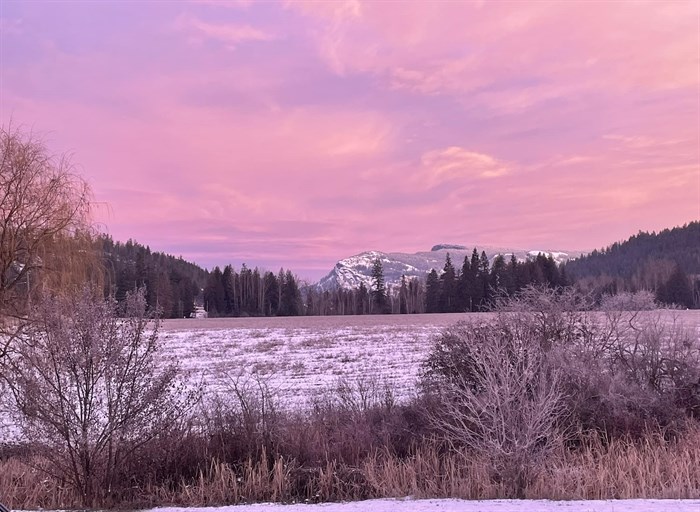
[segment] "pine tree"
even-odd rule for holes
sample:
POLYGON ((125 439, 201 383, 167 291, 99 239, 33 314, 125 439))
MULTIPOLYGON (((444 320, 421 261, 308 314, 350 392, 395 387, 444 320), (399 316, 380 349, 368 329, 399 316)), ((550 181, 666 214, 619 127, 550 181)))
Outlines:
POLYGON ((224 293, 224 310, 219 313, 227 316, 237 315, 239 312, 234 310, 234 299, 235 295, 234 290, 234 272, 232 267, 230 264, 225 266, 222 276, 222 281, 224 293))
POLYGON ((384 276, 383 271, 383 266, 380 258, 376 258, 373 263, 372 274, 372 295, 374 311, 376 313, 388 313, 388 306, 384 276))
POLYGON ((479 295, 478 300, 479 309, 483 309, 490 299, 490 282, 489 284, 490 264, 485 251, 482 251, 479 260, 476 279, 478 292, 479 295))
POLYGON ((456 311, 456 299, 455 270, 450 257, 449 253, 447 253, 442 275, 440 277, 440 286, 439 307, 438 305, 439 312, 452 312, 456 311))
POLYGON ((267 316, 272 316, 277 315, 279 307, 279 285, 277 277, 271 272, 266 272, 264 278, 264 314, 267 316))
POLYGON ((356 314, 363 315, 368 313, 369 311, 368 291, 364 283, 365 282, 361 282, 359 287, 357 291, 357 298, 356 302, 357 306, 356 314))
POLYGON ((513 295, 518 289, 517 281, 518 277, 518 262, 515 255, 516 254, 512 254, 506 270, 506 288, 508 295, 513 295))
POLYGON ((280 314, 283 316, 298 316, 301 312, 301 297, 297 282, 290 269, 284 275, 284 280, 281 286, 281 293, 280 314))
POLYGON ((469 269, 467 294, 468 302, 468 307, 470 311, 477 311, 483 295, 483 288, 480 288, 478 280, 479 268, 479 255, 475 246, 472 252, 470 260, 469 269))
POLYGON ((490 285, 493 290, 504 291, 507 289, 506 280, 507 269, 505 259, 502 255, 498 254, 495 258, 490 273, 490 285))
POLYGON ((440 284, 438 275, 435 269, 431 269, 430 273, 428 274, 426 282, 425 305, 425 309, 426 313, 434 313, 439 312, 440 288, 440 284))
POLYGON ((209 274, 207 284, 204 291, 205 310, 209 313, 210 316, 219 316, 223 314, 225 309, 224 289, 222 279, 223 274, 218 266, 209 274))
POLYGON ((471 281, 472 274, 471 271, 471 267, 469 257, 465 255, 459 276, 457 282, 457 311, 471 311, 470 302, 470 296, 469 292, 473 285, 471 281))
POLYGON ((688 277, 678 265, 676 265, 674 271, 669 277, 665 284, 660 287, 657 293, 657 299, 661 302, 668 304, 673 304, 688 308, 693 308, 693 288, 688 277))

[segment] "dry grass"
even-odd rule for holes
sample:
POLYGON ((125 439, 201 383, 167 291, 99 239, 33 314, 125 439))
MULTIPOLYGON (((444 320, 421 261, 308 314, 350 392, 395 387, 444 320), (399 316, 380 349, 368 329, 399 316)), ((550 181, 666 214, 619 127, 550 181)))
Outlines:
MULTIPOLYGON (((293 461, 270 458, 263 451, 259 459, 249 459, 237 466, 213 460, 191 480, 158 485, 146 484, 135 490, 133 495, 118 502, 102 504, 106 506, 147 506, 173 504, 188 506, 220 505, 266 501, 281 502, 311 502, 406 496, 442 498, 488 499, 510 497, 507 484, 493 480, 488 464, 457 452, 442 452, 427 442, 404 459, 382 452, 368 456, 356 468, 331 460, 312 468, 301 467, 293 461)), ((538 473, 525 491, 525 497, 533 499, 688 498, 700 499, 700 427, 694 427, 677 441, 665 441, 660 435, 650 435, 640 442, 615 440, 605 443, 593 437, 575 450, 561 448, 538 473)), ((10 508, 29 509, 57 509, 75 507, 80 502, 69 488, 33 468, 39 461, 14 458, 0 462, 0 494, 10 508)))
POLYGON ((32 458, 27 459, 11 458, 7 460, 0 460, 0 494, 4 505, 8 506, 10 510, 15 509, 62 509, 74 506, 79 502, 79 498, 70 487, 47 475, 38 468, 42 461, 32 458))
POLYGON ((624 440, 612 440, 606 448, 597 438, 590 439, 580 450, 566 453, 550 466, 530 492, 538 496, 546 494, 553 499, 585 499, 674 498, 679 499, 700 498, 700 429, 696 425, 677 441, 666 442, 657 434, 647 435, 642 441, 634 443, 624 440))

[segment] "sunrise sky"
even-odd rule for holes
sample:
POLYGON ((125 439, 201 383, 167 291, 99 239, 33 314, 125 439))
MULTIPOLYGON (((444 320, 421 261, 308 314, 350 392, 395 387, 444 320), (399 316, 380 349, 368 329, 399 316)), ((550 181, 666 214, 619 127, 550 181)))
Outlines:
POLYGON ((531 249, 593 249, 625 238, 641 230, 658 230, 700 218, 700 2, 376 2, 118 1, 48 2, 0 0, 0 120, 38 133, 54 153, 72 152, 76 168, 92 185, 97 203, 97 219, 116 240, 134 240, 207 266, 246 263, 276 271, 281 265, 313 280, 330 270, 336 260, 367 250, 416 252, 438 243, 483 244, 531 249))

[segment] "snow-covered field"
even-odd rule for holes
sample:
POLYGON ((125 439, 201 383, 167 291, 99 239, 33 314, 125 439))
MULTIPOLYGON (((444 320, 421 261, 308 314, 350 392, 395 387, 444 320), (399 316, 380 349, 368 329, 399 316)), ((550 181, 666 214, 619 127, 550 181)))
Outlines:
POLYGON ((266 385, 283 407, 308 406, 311 401, 343 383, 377 397, 383 397, 389 388, 397 401, 404 399, 414 392, 421 364, 429 351, 432 339, 443 328, 469 316, 462 314, 434 315, 253 318, 199 319, 168 320, 163 322, 162 333, 163 346, 168 357, 177 360, 193 382, 203 382, 205 391, 224 390, 236 380, 241 384, 259 382, 266 385))
POLYGON ((291 505, 269 504, 242 505, 230 507, 202 508, 163 508, 155 509, 151 512, 641 512, 700 512, 700 500, 620 500, 574 501, 524 500, 504 500, 472 501, 448 499, 435 500, 387 499, 346 503, 332 503, 313 505, 291 505))
MULTIPOLYGON (((255 380, 266 385, 283 406, 307 406, 316 398, 342 383, 350 384, 357 391, 359 387, 367 394, 383 397, 388 388, 398 402, 405 399, 415 392, 421 365, 428 354, 435 336, 444 328, 461 320, 476 321, 490 314, 423 314, 418 315, 252 318, 196 319, 167 320, 162 323, 162 338, 167 356, 178 361, 193 382, 203 382, 205 391, 223 390, 238 378, 239 384, 255 380)), ((669 322, 675 316, 688 326, 700 331, 700 311, 663 311, 659 313, 669 322)))
MULTIPOLYGON (((259 384, 265 385, 281 408, 307 407, 317 399, 343 383, 350 385, 357 395, 361 393, 368 399, 384 399, 388 388, 396 401, 405 400, 415 392, 421 365, 430 350, 434 337, 444 328, 461 320, 475 321, 489 314, 425 314, 413 315, 196 319, 163 320, 161 335, 164 359, 179 362, 190 382, 203 384, 204 392, 226 391, 237 380, 239 387, 258 389, 259 384)), ((675 316, 688 326, 700 331, 700 311, 661 311, 661 315, 669 321, 675 316)), ((11 440, 15 433, 7 416, 0 413, 0 439, 11 440)))

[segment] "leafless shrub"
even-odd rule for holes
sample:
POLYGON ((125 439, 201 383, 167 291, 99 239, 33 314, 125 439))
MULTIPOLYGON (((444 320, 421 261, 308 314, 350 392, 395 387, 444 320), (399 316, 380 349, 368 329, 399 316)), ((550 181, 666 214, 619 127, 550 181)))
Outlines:
POLYGON ((250 457, 258 458, 263 451, 272 456, 275 452, 275 443, 281 427, 282 415, 279 411, 274 390, 270 388, 264 376, 241 374, 235 377, 229 375, 224 390, 207 398, 203 405, 203 415, 205 422, 205 428, 212 440, 212 448, 222 461, 238 463, 250 457))
MULTIPOLYGON (((451 445, 468 447, 471 452, 489 460, 496 477, 510 479, 516 496, 522 494, 535 469, 562 439, 562 432, 594 430, 610 438, 626 436, 644 437, 649 430, 660 427, 672 435, 685 428, 684 411, 691 415, 700 410, 700 344, 697 334, 687 329, 675 318, 648 311, 628 311, 609 301, 606 311, 591 311, 592 301, 587 297, 581 297, 572 289, 553 290, 528 288, 514 298, 496 301, 494 317, 480 323, 462 323, 445 330, 437 339, 425 366, 422 386, 425 396, 435 402, 429 413, 433 425, 451 445)), ((643 295, 627 303, 647 304, 643 295)))
POLYGON ((57 477, 66 479, 77 489, 86 507, 115 490, 117 471, 142 447, 183 416, 196 395, 178 385, 176 365, 161 369, 155 364, 158 353, 158 321, 148 315, 143 290, 128 295, 122 316, 115 301, 97 299, 89 289, 85 289, 75 298, 45 298, 34 310, 26 331, 11 348, 5 361, 3 375, 16 403, 23 434, 42 454, 49 463, 45 470, 57 477))
POLYGON ((591 296, 581 293, 572 287, 556 288, 541 286, 528 286, 513 296, 502 296, 493 301, 492 309, 496 314, 496 320, 504 322, 509 325, 519 324, 528 326, 533 329, 544 349, 548 350, 555 346, 563 346, 575 343, 587 343, 591 335, 590 327, 592 322, 591 313, 594 308, 594 302, 591 296))
POLYGON ((391 387, 387 382, 383 383, 375 376, 357 378, 353 380, 343 379, 339 379, 336 384, 330 392, 330 397, 336 400, 338 405, 341 409, 357 413, 364 413, 371 409, 384 407, 388 409, 392 408, 395 402, 394 393, 391 387))
POLYGON ((643 290, 636 292, 622 292, 615 294, 607 294, 602 296, 600 300, 600 310, 605 311, 650 311, 659 308, 654 293, 647 290, 643 290))
MULTIPOLYGON (((284 457, 277 457, 271 466, 265 457, 258 459, 251 458, 235 465, 218 460, 210 453, 202 452, 202 462, 195 465, 194 476, 157 481, 135 488, 134 493, 116 504, 127 509, 140 509, 165 504, 188 506, 224 505, 258 501, 310 502, 387 497, 491 499, 506 497, 510 489, 492 479, 488 461, 456 451, 446 452, 427 440, 403 457, 383 451, 373 451, 355 466, 331 458, 309 467, 284 457)), ((576 450, 564 449, 556 451, 526 489, 525 496, 529 499, 608 499, 653 498, 700 499, 700 430, 691 427, 682 438, 669 443, 660 432, 649 431, 647 438, 637 442, 626 439, 612 439, 605 443, 597 436, 585 436, 576 450)), ((71 509, 80 504, 80 498, 58 481, 34 470, 23 460, 16 458, 0 462, 0 495, 12 509, 71 509)), ((188 440, 186 445, 177 444, 172 450, 179 450, 194 442, 188 440)))
POLYGON ((571 407, 583 428, 593 428, 611 435, 632 434, 640 437, 650 425, 675 429, 682 427, 684 413, 692 416, 700 399, 700 389, 696 389, 700 376, 700 342, 696 333, 687 327, 675 316, 669 312, 610 309, 599 312, 588 329, 594 334, 584 343, 579 343, 558 353, 559 363, 563 370, 571 407))
POLYGON ((502 318, 496 322, 479 324, 465 323, 458 326, 440 339, 428 362, 424 379, 424 388, 438 399, 439 406, 430 413, 431 422, 438 433, 454 447, 466 447, 475 456, 490 461, 493 478, 511 487, 512 494, 521 497, 532 478, 561 439, 561 424, 566 411, 560 373, 550 364, 537 330, 533 326, 502 318))

